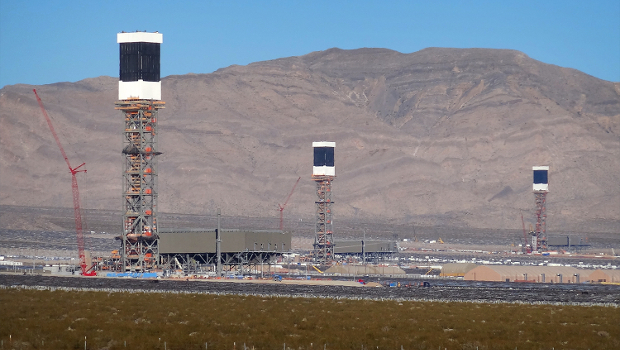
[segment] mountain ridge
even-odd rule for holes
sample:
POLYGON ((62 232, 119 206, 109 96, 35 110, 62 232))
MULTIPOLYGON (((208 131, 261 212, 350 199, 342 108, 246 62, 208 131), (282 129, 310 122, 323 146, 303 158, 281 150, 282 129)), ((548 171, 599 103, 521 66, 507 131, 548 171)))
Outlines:
MULTIPOLYGON (((160 115, 159 199, 161 212, 212 213, 218 205, 229 215, 268 217, 279 215, 277 204, 284 199, 298 176, 303 177, 285 212, 285 217, 313 220, 314 185, 311 179, 311 141, 336 141, 335 218, 445 225, 492 228, 520 228, 520 211, 532 222, 534 197, 531 191, 531 166, 551 165, 548 204, 548 229, 591 228, 598 222, 615 222, 604 229, 620 232, 620 83, 605 82, 575 70, 542 63, 514 50, 430 48, 407 54, 385 49, 364 48, 350 51, 335 48, 304 55, 223 68, 213 73, 168 76, 162 79, 162 100, 167 103, 160 115)), ((115 209, 120 208, 122 114, 115 110, 117 78, 99 77, 72 83, 58 83, 36 87, 58 130, 64 130, 66 148, 76 150, 74 163, 86 161, 90 173, 81 188, 92 208, 115 209)), ((31 92, 32 86, 13 85, 0 90, 2 169, 0 205, 52 205, 71 206, 68 175, 31 92)))

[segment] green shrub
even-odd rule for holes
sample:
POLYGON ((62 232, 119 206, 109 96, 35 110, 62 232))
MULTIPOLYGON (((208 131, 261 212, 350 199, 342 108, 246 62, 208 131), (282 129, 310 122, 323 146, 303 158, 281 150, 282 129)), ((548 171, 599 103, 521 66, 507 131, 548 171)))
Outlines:
POLYGON ((613 307, 591 306, 495 304, 466 303, 352 300, 194 294, 140 293, 82 291, 49 291, 9 288, 0 290, 0 340, 4 349, 84 349, 84 336, 89 349, 204 349, 207 342, 209 349, 243 349, 243 343, 250 349, 282 349, 284 344, 292 349, 377 349, 476 349, 615 349, 620 348, 620 309, 613 307))

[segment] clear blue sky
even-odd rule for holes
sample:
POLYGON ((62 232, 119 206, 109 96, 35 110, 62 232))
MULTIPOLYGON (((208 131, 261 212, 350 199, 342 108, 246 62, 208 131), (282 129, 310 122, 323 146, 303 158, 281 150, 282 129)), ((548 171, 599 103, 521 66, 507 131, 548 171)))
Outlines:
POLYGON ((116 32, 142 30, 163 32, 164 36, 162 51, 162 76, 191 73, 208 73, 233 64, 244 65, 253 62, 305 54, 334 47, 349 49, 364 47, 381 47, 409 54, 427 47, 484 48, 500 48, 515 49, 543 62, 576 69, 605 80, 620 82, 620 0, 582 1, 379 1, 197 1, 80 1, 0 0, 0 87, 17 83, 42 84, 79 80, 104 75, 118 77, 118 53, 116 32))

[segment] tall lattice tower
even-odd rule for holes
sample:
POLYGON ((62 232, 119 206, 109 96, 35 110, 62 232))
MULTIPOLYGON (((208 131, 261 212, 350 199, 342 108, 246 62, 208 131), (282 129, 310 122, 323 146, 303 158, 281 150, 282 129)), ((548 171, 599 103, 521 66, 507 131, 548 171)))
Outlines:
POLYGON ((317 200, 315 201, 316 217, 314 251, 313 251, 315 261, 324 264, 329 264, 333 260, 334 250, 333 232, 332 205, 334 203, 331 198, 332 192, 332 183, 335 177, 334 151, 336 146, 335 142, 313 142, 314 157, 312 178, 315 182, 317 186, 317 200))
POLYGON ((164 36, 160 33, 134 32, 117 34, 117 41, 120 46, 120 64, 119 99, 116 103, 116 109, 122 110, 124 118, 123 145, 122 153, 123 157, 122 189, 123 203, 123 223, 121 257, 122 269, 126 271, 145 271, 157 266, 159 258, 157 216, 157 155, 161 154, 157 149, 157 124, 158 110, 164 107, 161 97, 160 66, 160 47, 164 36))
POLYGON ((535 231, 532 237, 532 251, 538 251, 547 249, 546 224, 546 198, 548 191, 548 176, 549 166, 533 166, 533 189, 535 197, 536 215, 537 219, 535 231))

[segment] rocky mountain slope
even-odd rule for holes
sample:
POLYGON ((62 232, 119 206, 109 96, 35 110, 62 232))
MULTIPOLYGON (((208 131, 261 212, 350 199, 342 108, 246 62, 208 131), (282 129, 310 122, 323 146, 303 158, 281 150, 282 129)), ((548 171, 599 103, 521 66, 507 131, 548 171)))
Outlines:
MULTIPOLYGON (((549 231, 570 230, 620 232, 620 83, 603 81, 575 70, 545 64, 512 50, 430 48, 408 55, 384 49, 330 50, 218 70, 211 74, 190 74, 162 79, 162 95, 167 107, 160 111, 159 211, 171 213, 213 214, 218 206, 226 215, 278 218, 278 203, 283 203, 298 177, 303 177, 284 212, 287 222, 314 219, 315 186, 311 179, 312 141, 336 141, 336 179, 333 186, 335 225, 339 219, 407 224, 460 226, 474 228, 521 228, 520 212, 529 223, 534 221, 534 198, 531 188, 533 165, 550 165, 550 190, 547 207, 549 231)), ((74 165, 86 162, 87 175, 79 177, 84 206, 97 209, 121 210, 122 114, 113 108, 117 97, 117 78, 99 77, 76 82, 36 86, 74 165)), ((33 86, 15 85, 0 89, 0 205, 72 207, 70 176, 32 93, 33 86)))

